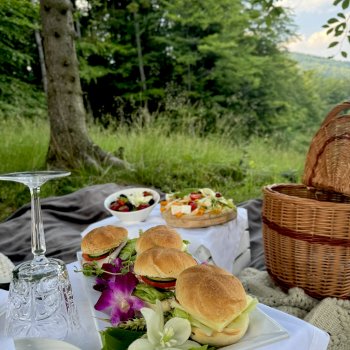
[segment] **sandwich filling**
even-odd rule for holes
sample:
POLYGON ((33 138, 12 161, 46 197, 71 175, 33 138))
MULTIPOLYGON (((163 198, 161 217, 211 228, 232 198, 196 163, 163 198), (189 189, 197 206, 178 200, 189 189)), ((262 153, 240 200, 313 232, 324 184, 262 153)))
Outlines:
POLYGON ((140 277, 142 281, 143 282, 153 287, 163 289, 174 289, 176 284, 176 279, 172 278, 158 278, 154 277, 140 276, 140 277))
POLYGON ((258 303, 257 299, 251 297, 247 294, 247 303, 244 309, 242 309, 239 313, 232 316, 232 318, 227 321, 225 325, 219 325, 209 320, 198 317, 195 317, 188 313, 185 308, 176 301, 171 302, 174 309, 174 316, 188 319, 193 327, 199 328, 205 335, 210 336, 215 332, 229 332, 235 329, 240 328, 241 324, 245 322, 246 317, 248 317, 250 312, 252 312, 258 303))
POLYGON ((97 261, 101 262, 102 260, 106 260, 105 262, 111 261, 117 257, 122 249, 123 249, 127 242, 122 242, 118 247, 112 248, 105 252, 99 255, 88 254, 86 253, 82 253, 82 256, 85 261, 97 261))

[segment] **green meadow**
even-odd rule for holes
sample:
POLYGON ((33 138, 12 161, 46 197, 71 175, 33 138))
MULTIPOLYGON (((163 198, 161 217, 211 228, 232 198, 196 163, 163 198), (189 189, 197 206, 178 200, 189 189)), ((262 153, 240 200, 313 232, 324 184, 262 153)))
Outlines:
MULTIPOLYGON (((173 132, 166 122, 151 121, 145 126, 135 123, 132 128, 125 125, 113 126, 106 128, 95 125, 89 125, 89 132, 94 142, 107 151, 120 155, 133 166, 129 169, 119 169, 106 167, 101 170, 80 168, 72 171, 72 176, 49 182, 42 187, 42 197, 64 195, 86 186, 111 182, 123 185, 138 184, 155 187, 165 192, 191 187, 210 187, 233 199, 237 203, 262 196, 262 187, 268 184, 283 182, 298 182, 303 169, 308 145, 302 145, 295 140, 287 145, 279 140, 254 137, 247 141, 232 132, 215 134, 203 137, 195 127, 189 128, 187 124, 173 132)), ((45 160, 49 139, 49 125, 45 120, 41 119, 35 121, 18 117, 0 121, 0 137, 2 141, 0 152, 0 173, 46 168, 45 160)), ((7 182, 0 182, 0 216, 4 219, 21 206, 30 201, 29 192, 24 185, 7 182)))

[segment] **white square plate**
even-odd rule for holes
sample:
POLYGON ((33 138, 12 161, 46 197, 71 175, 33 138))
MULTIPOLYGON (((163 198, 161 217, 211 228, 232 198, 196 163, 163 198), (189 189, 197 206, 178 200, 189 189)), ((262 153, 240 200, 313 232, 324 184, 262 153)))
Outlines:
MULTIPOLYGON (((289 335, 287 331, 274 320, 262 311, 258 306, 250 315, 250 320, 248 330, 242 339, 237 343, 224 347, 220 348, 220 350, 247 350, 272 343, 287 338, 289 335)), ((94 309, 94 306, 98 299, 100 294, 92 288, 94 284, 94 278, 84 277, 84 286, 86 289, 92 314, 95 320, 96 330, 99 331, 109 326, 106 322, 101 320, 106 319, 106 315, 94 309)), ((81 251, 77 253, 79 263, 81 261, 81 251)))
POLYGON ((289 336, 287 331, 274 320, 267 315, 260 309, 258 304, 256 309, 250 314, 250 320, 248 329, 244 337, 238 342, 229 346, 223 347, 219 349, 223 350, 244 350, 253 349, 257 347, 269 344, 286 338, 289 336))

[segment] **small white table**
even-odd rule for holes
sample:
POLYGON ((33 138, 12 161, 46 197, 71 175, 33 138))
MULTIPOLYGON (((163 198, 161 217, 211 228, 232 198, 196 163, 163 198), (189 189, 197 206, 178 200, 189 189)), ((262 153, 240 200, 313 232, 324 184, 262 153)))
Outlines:
MULTIPOLYGON (((234 274, 238 274, 243 268, 249 265, 250 261, 250 242, 249 238, 247 210, 243 208, 238 208, 237 213, 237 218, 224 224, 203 228, 193 228, 189 229, 181 228, 175 228, 183 239, 190 242, 188 249, 191 254, 201 261, 213 261, 216 265, 221 267, 234 274)), ((140 223, 128 223, 119 221, 116 217, 112 216, 88 226, 81 234, 83 236, 93 229, 97 227, 108 225, 112 225, 125 227, 128 231, 128 238, 138 238, 140 229, 144 231, 153 226, 166 224, 165 220, 161 217, 159 203, 146 220, 140 223)))

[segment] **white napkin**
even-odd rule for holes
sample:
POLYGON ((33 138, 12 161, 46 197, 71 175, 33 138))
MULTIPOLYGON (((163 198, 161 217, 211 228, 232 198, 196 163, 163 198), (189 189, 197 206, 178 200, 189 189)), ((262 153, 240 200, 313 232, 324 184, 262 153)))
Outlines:
POLYGON ((8 291, 1 289, 0 290, 0 349, 3 350, 16 350, 13 338, 5 336, 5 331, 4 327, 5 323, 5 316, 4 314, 6 310, 6 306, 8 297, 8 291))
POLYGON ((0 290, 0 316, 1 316, 5 313, 6 309, 6 305, 8 297, 8 291, 1 289, 0 290))
POLYGON ((8 283, 11 281, 12 277, 12 271, 14 268, 15 267, 11 260, 6 256, 2 253, 0 251, 0 283, 8 283))
POLYGON ((9 337, 4 337, 0 336, 0 340, 1 350, 16 350, 14 342, 14 339, 9 337))

